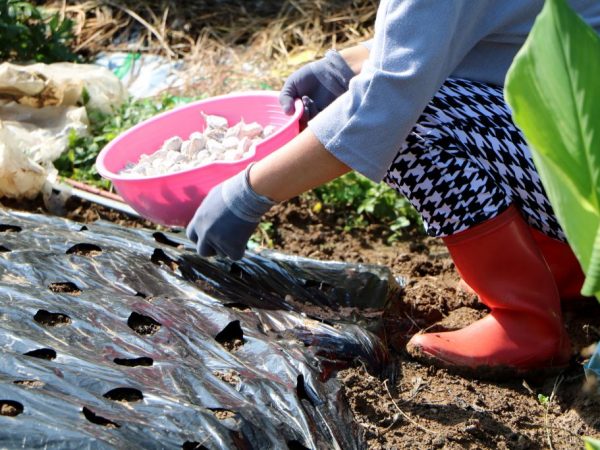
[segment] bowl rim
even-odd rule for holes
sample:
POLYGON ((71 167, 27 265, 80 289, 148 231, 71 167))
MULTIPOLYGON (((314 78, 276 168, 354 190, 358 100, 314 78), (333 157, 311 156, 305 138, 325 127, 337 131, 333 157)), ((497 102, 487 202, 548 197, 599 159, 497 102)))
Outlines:
MULTIPOLYGON (((106 157, 113 147, 117 145, 127 134, 145 126, 149 123, 156 121, 166 116, 177 113, 181 110, 207 102, 212 101, 230 98, 247 97, 268 97, 279 98, 280 91, 266 91, 255 90, 251 91, 242 91, 206 98, 182 105, 154 116, 143 121, 124 131, 110 142, 101 150, 96 158, 96 169, 101 176, 111 181, 137 181, 154 180, 173 176, 191 171, 202 169, 216 165, 230 165, 242 163, 253 157, 251 156, 243 159, 232 161, 218 161, 206 163, 195 167, 167 174, 148 176, 142 176, 130 174, 121 174, 115 173, 107 169, 104 163, 106 157)), ((304 111, 303 104, 301 99, 295 99, 295 111, 278 131, 257 142, 255 147, 261 144, 267 140, 275 137, 280 134, 293 123, 299 120, 304 111)))

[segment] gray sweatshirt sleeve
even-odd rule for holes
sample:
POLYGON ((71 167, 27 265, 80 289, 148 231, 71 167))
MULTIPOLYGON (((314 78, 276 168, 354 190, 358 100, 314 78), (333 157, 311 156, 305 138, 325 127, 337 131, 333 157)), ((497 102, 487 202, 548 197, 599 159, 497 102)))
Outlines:
POLYGON ((347 91, 307 124, 326 149, 342 162, 376 182, 381 181, 394 158, 421 113, 445 80, 470 50, 489 30, 489 16, 485 14, 491 0, 382 0, 378 9, 370 56, 363 66, 361 73, 353 78, 347 91))

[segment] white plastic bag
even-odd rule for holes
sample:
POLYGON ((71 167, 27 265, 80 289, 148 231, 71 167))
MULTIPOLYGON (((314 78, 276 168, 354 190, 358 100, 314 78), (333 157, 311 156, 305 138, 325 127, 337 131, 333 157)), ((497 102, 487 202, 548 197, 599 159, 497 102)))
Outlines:
POLYGON ((120 80, 109 70, 99 65, 66 63, 43 64, 41 63, 24 66, 3 62, 0 66, 0 98, 7 98, 17 103, 38 108, 49 106, 81 106, 83 102, 83 91, 87 91, 89 99, 86 107, 107 113, 111 112, 126 99, 127 93, 120 80))
POLYGON ((88 122, 85 107, 57 106, 41 108, 28 107, 14 103, 0 107, 0 197, 4 196, 14 198, 26 197, 33 198, 40 192, 47 177, 57 174, 51 162, 59 157, 68 145, 69 135, 73 129, 78 135, 86 135, 88 122))
POLYGON ((40 193, 47 179, 56 176, 56 170, 52 164, 68 147, 70 133, 74 132, 79 136, 87 134, 88 121, 86 108, 82 106, 85 92, 88 108, 110 113, 124 101, 127 94, 119 79, 108 70, 100 66, 68 63, 40 64, 21 66, 3 62, 0 66, 0 103, 0 197, 32 198, 40 193))

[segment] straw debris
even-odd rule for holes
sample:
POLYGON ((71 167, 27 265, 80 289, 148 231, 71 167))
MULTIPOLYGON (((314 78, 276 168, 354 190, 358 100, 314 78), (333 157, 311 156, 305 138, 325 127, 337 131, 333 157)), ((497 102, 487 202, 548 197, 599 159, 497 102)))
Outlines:
POLYGON ((157 0, 115 2, 107 0, 91 0, 80 2, 69 0, 50 0, 44 7, 58 11, 75 22, 74 50, 90 57, 102 51, 119 51, 156 53, 168 58, 184 60, 188 68, 184 91, 188 93, 215 95, 236 90, 263 88, 279 89, 284 78, 298 66, 322 55, 329 48, 340 48, 368 39, 371 35, 378 1, 374 0, 296 0, 280 2, 231 0, 209 0, 201 2, 180 2, 157 0))

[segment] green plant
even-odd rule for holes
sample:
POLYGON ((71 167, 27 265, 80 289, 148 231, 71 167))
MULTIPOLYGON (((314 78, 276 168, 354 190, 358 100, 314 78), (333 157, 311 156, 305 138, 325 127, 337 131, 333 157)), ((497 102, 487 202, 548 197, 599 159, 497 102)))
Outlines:
POLYGON ((78 136, 71 133, 68 148, 54 163, 61 176, 78 180, 107 189, 110 187, 110 182, 101 178, 95 167, 96 158, 101 149, 121 133, 142 121, 191 100, 170 95, 166 95, 159 99, 148 99, 134 100, 130 98, 113 113, 109 114, 104 114, 97 111, 87 111, 90 123, 88 136, 78 136))
POLYGON ((405 198, 399 195, 385 184, 376 184, 365 177, 354 172, 351 172, 316 189, 313 192, 317 199, 325 205, 342 210, 346 214, 344 227, 345 231, 364 227, 370 223, 381 223, 389 227, 391 233, 388 240, 392 241, 398 238, 404 229, 410 225, 417 226, 421 224, 419 215, 405 198))
MULTIPOLYGON (((596 31, 585 23, 568 5, 565 0, 547 0, 525 44, 513 62, 508 74, 505 91, 507 100, 512 109, 515 122, 522 130, 532 151, 533 159, 553 207, 569 241, 586 274, 585 282, 581 292, 585 295, 595 295, 600 301, 600 105, 598 101, 600 90, 597 77, 600 72, 600 39, 596 31)), ((584 437, 586 450, 600 450, 600 440, 584 437)), ((551 398, 545 403, 545 395, 537 397, 541 404, 549 405, 551 398)))
POLYGON ((69 49, 69 44, 73 37, 73 22, 68 19, 61 20, 59 13, 47 14, 29 2, 13 0, 0 0, 0 60, 17 61, 23 62, 30 61, 50 63, 60 61, 75 61, 79 58, 69 49))
POLYGON ((565 0, 547 0, 525 44, 515 59, 507 75, 506 98, 512 109, 515 122, 523 132, 532 151, 533 158, 558 219, 587 277, 581 293, 599 297, 600 291, 600 101, 600 84, 597 77, 600 72, 600 39, 596 31, 584 22, 568 5, 565 0))
POLYGON ((600 450, 600 440, 588 437, 584 438, 585 445, 585 449, 588 450, 600 450))
POLYGON ((251 237, 251 241, 262 247, 270 248, 274 248, 273 236, 274 238, 274 227, 272 221, 263 221, 259 223, 259 224, 255 233, 251 237))

